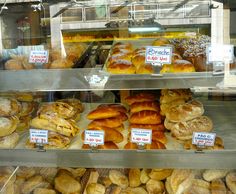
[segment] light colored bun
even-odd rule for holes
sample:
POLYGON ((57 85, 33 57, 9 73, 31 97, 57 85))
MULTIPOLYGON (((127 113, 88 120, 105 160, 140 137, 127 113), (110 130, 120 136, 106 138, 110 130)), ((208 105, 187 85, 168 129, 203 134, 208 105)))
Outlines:
POLYGON ((223 178, 227 175, 228 171, 229 170, 205 170, 203 174, 204 181, 205 180, 209 182, 213 180, 223 178))
POLYGON ((0 138, 0 148, 3 149, 1 148, 6 149, 11 149, 15 148, 19 140, 19 136, 18 133, 15 132, 7 136, 1 137, 0 138))
POLYGON ((56 194, 56 191, 51 189, 39 188, 38 188, 34 190, 33 194, 56 194))
POLYGON ((133 103, 130 107, 130 112, 131 114, 145 110, 149 110, 157 112, 161 111, 160 110, 159 106, 157 102, 149 101, 147 102, 139 102, 133 103))
POLYGON ((146 188, 149 194, 150 193, 163 193, 165 189, 164 186, 163 182, 151 179, 146 183, 146 188))
POLYGON ((109 177, 112 183, 119 186, 123 189, 127 188, 129 184, 128 178, 123 174, 120 171, 116 170, 110 170, 109 173, 109 177))
POLYGON ((210 183, 207 182, 201 179, 193 179, 192 182, 192 184, 188 190, 183 193, 185 194, 211 194, 210 187, 210 183))
POLYGON ((227 192, 227 190, 224 182, 220 179, 216 179, 212 181, 210 185, 211 194, 226 194, 227 192))
POLYGON ((19 122, 19 121, 18 117, 14 116, 10 116, 12 117, 0 117, 0 137, 8 136, 13 133, 16 129, 19 122))
POLYGON ((156 96, 154 94, 148 93, 141 93, 131 96, 127 97, 125 100, 128 105, 130 105, 136 102, 143 102, 150 101, 154 101, 156 100, 156 96))
POLYGON ((173 170, 169 169, 152 169, 152 170, 149 174, 149 176, 150 178, 155 180, 160 181, 165 179, 171 175, 173 170))
POLYGON ((110 108, 104 107, 100 107, 102 108, 98 108, 92 111, 87 115, 87 119, 91 120, 102 119, 110 118, 119 116, 120 115, 120 111, 119 113, 116 109, 109 107, 110 108))
POLYGON ((230 190, 231 191, 235 194, 236 192, 236 173, 234 172, 230 172, 226 177, 226 183, 228 187, 230 190))
POLYGON ((136 71, 136 74, 153 74, 154 73, 154 69, 152 65, 150 64, 143 64, 145 65, 141 65, 136 71))
POLYGON ((129 172, 129 186, 133 188, 133 187, 137 187, 141 185, 140 177, 141 175, 140 169, 134 168, 136 169, 130 169, 129 172))
POLYGON ((54 60, 49 66, 49 69, 61 69, 72 68, 74 65, 73 61, 66 59, 56 59, 58 60, 54 60))
POLYGON ((145 169, 142 169, 141 172, 140 176, 140 180, 142 184, 146 184, 150 178, 148 174, 149 174, 149 170, 145 169))
POLYGON ((170 107, 174 107, 185 103, 186 101, 183 99, 178 99, 173 101, 172 101, 168 103, 162 103, 160 106, 161 111, 161 115, 165 116, 166 115, 166 111, 167 112, 172 108, 170 107))
POLYGON ((129 120, 131 124, 160 124, 161 122, 161 118, 160 114, 154 111, 153 111, 146 110, 142 111, 132 114, 129 120))
POLYGON ((96 183, 92 183, 88 185, 86 189, 87 194, 105 194, 105 187, 103 185, 96 183))
POLYGON ((10 98, 0 97, 0 116, 10 116, 17 115, 21 110, 21 104, 16 100, 12 98, 10 98))
POLYGON ((22 117, 30 115, 34 110, 34 103, 30 102, 21 102, 21 110, 18 115, 20 117, 22 117))
POLYGON ((181 99, 185 101, 186 101, 192 98, 192 95, 190 90, 186 89, 163 89, 164 90, 161 90, 160 104, 169 103, 173 101, 181 99))

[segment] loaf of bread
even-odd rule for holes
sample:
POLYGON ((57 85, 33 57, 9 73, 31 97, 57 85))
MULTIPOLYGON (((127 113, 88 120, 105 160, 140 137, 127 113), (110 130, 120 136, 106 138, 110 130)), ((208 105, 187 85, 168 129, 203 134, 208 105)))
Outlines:
POLYGON ((196 100, 192 100, 192 101, 186 103, 175 107, 171 107, 167 113, 166 111, 166 117, 169 121, 174 122, 183 122, 194 119, 195 118, 199 117, 204 114, 204 109, 202 103, 196 100))
POLYGON ((192 138, 193 131, 194 132, 208 132, 212 131, 213 127, 213 125, 212 121, 209 117, 205 116, 201 116, 194 119, 184 122, 174 123, 170 129, 173 135, 178 139, 183 140, 187 140, 192 138))
POLYGON ((186 101, 192 98, 192 95, 190 90, 186 89, 164 89, 162 90, 161 91, 160 103, 162 104, 169 103, 173 101, 181 99, 185 101, 186 101))
POLYGON ((140 177, 141 175, 140 169, 136 168, 132 169, 130 169, 129 172, 129 186, 132 187, 137 187, 141 185, 140 177))
POLYGON ((150 124, 130 124, 129 126, 129 130, 136 128, 139 129, 148 129, 161 131, 165 131, 165 128, 163 124, 152 124, 154 125, 150 124))
POLYGON ((100 107, 102 108, 98 108, 92 111, 87 115, 87 119, 91 120, 102 119, 110 118, 119 116, 120 115, 120 111, 119 113, 116 109, 110 107, 106 108, 108 107, 100 107))
POLYGON ((160 114, 155 111, 145 110, 143 111, 142 111, 132 114, 129 120, 131 124, 160 124, 161 122, 161 118, 160 114))
POLYGON ((136 102, 142 102, 151 101, 155 101, 156 99, 155 95, 150 93, 141 93, 131 96, 127 97, 125 100, 128 105, 130 105, 136 102))
MULTIPOLYGON (((105 142, 104 145, 98 145, 98 149, 119 149, 117 145, 113 142, 109 141, 111 142, 105 142)), ((82 149, 90 149, 90 146, 87 144, 83 144, 82 149)))
POLYGON ((130 107, 130 112, 131 114, 145 110, 149 110, 157 112, 161 111, 160 110, 158 103, 153 101, 148 101, 146 102, 139 102, 133 103, 130 107))

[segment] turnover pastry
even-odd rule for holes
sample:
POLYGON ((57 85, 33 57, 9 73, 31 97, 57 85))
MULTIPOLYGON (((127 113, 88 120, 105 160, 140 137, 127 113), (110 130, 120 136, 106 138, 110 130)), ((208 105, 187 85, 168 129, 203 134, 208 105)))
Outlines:
POLYGON ((169 169, 152 169, 150 173, 148 175, 150 178, 158 181, 164 180, 171 175, 173 170, 169 169))
POLYGON ((155 111, 145 110, 143 111, 142 111, 132 114, 129 120, 131 124, 160 124, 161 122, 161 118, 160 114, 155 111))
POLYGON ((76 109, 78 113, 79 111, 79 113, 83 112, 84 108, 80 100, 79 100, 75 98, 68 98, 66 99, 61 99, 57 101, 59 102, 63 102, 68 104, 76 109))
POLYGON ((17 144, 19 140, 19 134, 15 132, 12 133, 12 134, 2 137, 0 137, 0 148, 6 149, 10 149, 15 148, 15 147, 17 144))

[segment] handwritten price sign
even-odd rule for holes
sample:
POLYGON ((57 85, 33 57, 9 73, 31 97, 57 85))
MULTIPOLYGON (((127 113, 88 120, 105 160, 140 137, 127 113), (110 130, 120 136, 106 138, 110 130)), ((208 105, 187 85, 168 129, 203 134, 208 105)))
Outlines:
POLYGON ((42 144, 48 144, 48 131, 46 130, 30 129, 30 141, 31 143, 42 144))
POLYGON ((152 140, 152 130, 144 129, 139 129, 133 128, 131 131, 131 142, 141 144, 151 144, 152 140))
POLYGON ((104 131, 92 130, 85 130, 85 137, 84 144, 95 145, 104 145, 104 131))
POLYGON ((209 133, 199 132, 195 132, 194 134, 193 132, 192 143, 193 145, 202 146, 207 146, 209 147, 214 146, 216 134, 214 133, 209 133))
POLYGON ((146 63, 156 63, 167 64, 171 64, 172 54, 172 47, 165 47, 159 46, 161 47, 156 46, 154 47, 147 47, 146 50, 146 55, 145 57, 146 63))
POLYGON ((29 63, 37 63, 41 64, 48 63, 48 51, 44 51, 46 50, 42 51, 32 51, 30 52, 29 63))

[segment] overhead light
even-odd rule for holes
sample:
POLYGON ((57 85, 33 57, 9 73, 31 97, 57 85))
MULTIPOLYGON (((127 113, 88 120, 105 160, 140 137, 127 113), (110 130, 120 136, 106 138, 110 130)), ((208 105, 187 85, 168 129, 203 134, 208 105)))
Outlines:
POLYGON ((2 6, 2 8, 0 9, 7 10, 8 10, 8 7, 6 6, 2 6))
POLYGON ((161 24, 157 22, 152 18, 139 22, 137 21, 135 21, 130 25, 128 30, 130 31, 128 32, 135 33, 150 32, 154 32, 163 31, 164 29, 164 28, 161 24))
POLYGON ((131 27, 130 29, 129 27, 129 32, 134 33, 138 33, 141 32, 139 33, 144 32, 154 32, 161 31, 161 28, 159 27, 131 27))

